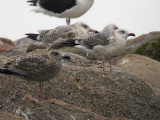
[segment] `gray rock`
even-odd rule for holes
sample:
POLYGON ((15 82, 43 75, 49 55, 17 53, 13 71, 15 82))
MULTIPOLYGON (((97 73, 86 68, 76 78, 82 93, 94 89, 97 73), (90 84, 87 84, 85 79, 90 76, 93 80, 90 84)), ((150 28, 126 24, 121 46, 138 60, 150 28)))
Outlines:
POLYGON ((33 40, 25 37, 20 39, 19 39, 15 41, 15 46, 16 48, 24 46, 28 46, 34 42, 33 40))
POLYGON ((147 34, 145 34, 135 38, 136 39, 132 39, 128 40, 124 54, 125 53, 134 53, 137 49, 139 47, 143 44, 154 38, 160 38, 160 32, 158 31, 156 32, 151 32, 147 34))
POLYGON ((64 61, 62 65, 62 69, 59 76, 55 79, 45 84, 44 93, 49 99, 45 101, 40 102, 37 100, 32 87, 35 84, 32 82, 28 83, 28 82, 21 78, 16 76, 12 76, 4 75, 6 76, 5 80, 0 79, 0 84, 4 86, 0 88, 0 100, 5 103, 7 100, 7 104, 2 108, 2 111, 6 111, 15 114, 15 110, 20 109, 23 113, 27 114, 28 118, 33 119, 37 119, 41 120, 45 119, 50 120, 58 120, 79 119, 77 120, 91 119, 96 120, 111 119, 119 117, 137 120, 156 120, 160 119, 160 102, 158 98, 147 84, 140 79, 136 77, 122 71, 120 72, 115 71, 111 73, 107 72, 103 72, 100 68, 97 68, 97 65, 91 61, 88 61, 82 58, 81 59, 76 55, 72 55, 70 60, 64 61), (11 101, 12 95, 18 95, 19 97, 11 101), (81 110, 80 114, 75 107, 80 109, 85 109, 86 111, 81 110), (100 115, 97 118, 93 115, 100 115), (77 58, 80 62, 75 62, 77 58))

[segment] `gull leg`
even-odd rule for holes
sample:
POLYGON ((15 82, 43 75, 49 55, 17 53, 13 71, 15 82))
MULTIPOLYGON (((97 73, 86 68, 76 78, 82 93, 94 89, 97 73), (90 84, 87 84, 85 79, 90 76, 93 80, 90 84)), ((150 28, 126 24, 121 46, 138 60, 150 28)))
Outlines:
POLYGON ((88 53, 87 51, 87 55, 88 57, 88 53))
POLYGON ((40 98, 43 99, 43 94, 42 90, 43 84, 42 82, 39 82, 40 90, 40 98))
POLYGON ((103 72, 104 70, 105 72, 105 61, 103 57, 101 57, 102 61, 103 72))
MULTIPOLYGON (((34 88, 36 94, 38 95, 37 87, 38 88, 36 84, 34 88)), ((38 98, 39 96, 36 97, 38 98)))
POLYGON ((70 18, 66 18, 66 21, 67 25, 70 25, 70 18))
POLYGON ((110 58, 109 60, 110 68, 110 72, 112 72, 112 62, 110 58))

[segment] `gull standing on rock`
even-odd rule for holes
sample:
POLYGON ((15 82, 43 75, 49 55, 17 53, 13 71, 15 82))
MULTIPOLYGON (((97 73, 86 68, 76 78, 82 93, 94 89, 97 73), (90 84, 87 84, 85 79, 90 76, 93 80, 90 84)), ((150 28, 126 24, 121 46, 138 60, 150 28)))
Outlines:
POLYGON ((0 67, 0 73, 7 74, 11 74, 21 76, 25 78, 29 81, 35 81, 39 82, 40 88, 40 95, 41 99, 43 99, 42 88, 42 83, 46 81, 48 81, 53 78, 57 77, 58 74, 61 69, 61 65, 60 60, 63 58, 69 58, 67 57, 62 55, 56 51, 50 51, 49 53, 45 54, 34 54, 30 55, 22 56, 18 58, 5 63, 1 69, 0 67))
POLYGON ((71 44, 76 47, 78 44, 78 48, 82 48, 86 50, 87 51, 93 52, 95 55, 99 56, 102 60, 103 68, 103 72, 105 69, 104 65, 105 61, 103 60, 108 59, 109 59, 110 69, 110 71, 112 71, 112 67, 111 60, 112 57, 117 56, 123 52, 125 47, 126 41, 127 43, 127 38, 130 36, 135 36, 135 34, 134 33, 130 33, 126 30, 122 29, 116 29, 112 34, 112 36, 110 36, 108 32, 100 32, 93 36, 88 38, 88 39, 73 40, 69 40, 65 43, 61 43, 66 45, 71 44))
MULTIPOLYGON (((87 39, 95 36, 96 37, 100 35, 98 34, 99 32, 95 30, 89 30, 91 31, 86 33, 88 34, 81 36, 83 35, 76 35, 76 37, 72 37, 68 38, 70 37, 63 39, 59 40, 53 43, 49 48, 50 49, 60 48, 63 47, 68 46, 72 47, 76 45, 78 45, 75 47, 79 48, 82 48, 83 50, 84 47, 80 45, 67 43, 69 39, 69 41, 71 40, 80 39, 87 39), (85 38, 84 37, 85 35, 85 38)), ((109 24, 105 26, 103 30, 100 34, 103 33, 104 30, 105 32, 106 37, 108 37, 112 36, 115 30, 118 29, 118 28, 119 27, 114 24, 109 24)), ((88 53, 87 51, 87 55, 88 57, 88 53)))
POLYGON ((47 30, 43 30, 39 31, 39 34, 28 33, 24 35, 27 35, 27 37, 32 39, 35 40, 42 42, 46 44, 51 44, 55 41, 70 39, 81 39, 88 38, 88 33, 91 32, 97 32, 97 31, 92 29, 85 23, 81 22, 77 22, 77 23, 70 25, 61 26, 54 28, 56 29, 47 30))
POLYGON ((38 8, 34 10, 35 12, 40 13, 46 14, 50 16, 53 16, 61 18, 66 18, 66 22, 68 26, 70 23, 70 19, 72 18, 76 18, 81 16, 87 12, 92 6, 94 2, 94 0, 30 0, 27 2, 31 2, 32 3, 31 6, 38 6, 38 8))

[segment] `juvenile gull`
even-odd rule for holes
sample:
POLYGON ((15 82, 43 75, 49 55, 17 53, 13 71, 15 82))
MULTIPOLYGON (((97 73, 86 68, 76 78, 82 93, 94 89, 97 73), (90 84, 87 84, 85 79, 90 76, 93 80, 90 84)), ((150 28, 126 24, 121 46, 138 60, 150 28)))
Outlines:
POLYGON ((70 22, 70 18, 76 18, 81 16, 87 12, 92 6, 94 2, 94 0, 30 0, 27 2, 31 2, 32 4, 30 5, 34 6, 38 6, 38 8, 34 10, 35 12, 40 13, 46 14, 50 16, 53 16, 61 18, 66 18, 66 22, 69 26, 70 22))
POLYGON ((60 60, 61 58, 65 58, 67 57, 62 55, 56 51, 50 51, 49 53, 38 55, 40 54, 34 54, 30 55, 22 56, 16 59, 14 59, 10 61, 5 63, 1 69, 0 67, 0 73, 7 74, 11 74, 21 76, 25 78, 29 81, 35 81, 39 82, 40 88, 40 94, 41 98, 43 98, 42 91, 42 83, 51 79, 55 77, 57 77, 58 74, 61 69, 61 65, 60 60))
MULTIPOLYGON (((68 46, 71 47, 75 46, 76 44, 71 43, 73 44, 68 43, 68 39, 70 42, 70 40, 79 39, 84 39, 84 37, 78 37, 79 35, 75 37, 72 37, 68 38, 70 37, 56 41, 48 48, 51 49, 58 49, 59 48, 68 46)), ((107 35, 107 37, 112 36, 114 31, 119 28, 114 24, 109 24, 105 26, 102 32, 103 32, 104 30, 107 35)), ((92 37, 95 37, 93 36, 97 37, 99 32, 95 30, 90 30, 93 31, 86 34, 88 35, 84 35, 87 37, 85 39, 92 37)), ((83 50, 84 47, 80 45, 75 47, 80 48, 82 48, 83 50)), ((88 53, 87 51, 87 55, 88 57, 88 53)))
POLYGON ((109 33, 103 32, 98 33, 95 35, 86 39, 73 40, 69 40, 65 43, 62 44, 73 44, 73 46, 79 45, 77 46, 80 47, 86 50, 87 51, 93 52, 94 54, 98 56, 102 59, 103 67, 103 72, 104 70, 104 58, 109 59, 110 69, 111 72, 112 70, 111 58, 118 55, 124 50, 126 42, 127 42, 127 38, 130 36, 135 36, 135 34, 134 33, 130 33, 126 30, 122 29, 116 29, 113 33, 113 35, 111 36, 109 36, 109 33))
POLYGON ((56 29, 47 30, 43 30, 39 31, 39 34, 28 33, 26 34, 28 38, 30 38, 34 40, 40 41, 46 44, 52 44, 54 41, 64 39, 62 40, 69 39, 83 39, 88 37, 88 33, 91 32, 97 32, 97 31, 92 29, 85 23, 81 22, 77 22, 77 23, 70 25, 61 26, 54 28, 56 29))
POLYGON ((115 31, 116 30, 120 28, 116 25, 114 24, 109 24, 105 26, 102 31, 103 32, 107 33, 109 37, 113 35, 115 31))

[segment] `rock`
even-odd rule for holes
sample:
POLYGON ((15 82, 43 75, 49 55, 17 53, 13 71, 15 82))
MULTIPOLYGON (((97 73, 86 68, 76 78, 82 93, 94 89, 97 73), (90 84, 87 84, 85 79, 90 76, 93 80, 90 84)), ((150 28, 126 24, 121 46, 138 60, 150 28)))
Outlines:
POLYGON ((0 119, 3 120, 25 120, 25 118, 19 116, 9 113, 1 111, 0 112, 0 119))
POLYGON ((18 47, 27 46, 31 45, 34 41, 31 39, 25 37, 20 39, 19 39, 15 41, 15 47, 17 48, 18 47))
POLYGON ((149 85, 153 90, 156 94, 160 96, 160 73, 159 75, 160 69, 160 63, 154 60, 144 56, 132 54, 129 54, 115 58, 113 64, 117 66, 118 67, 119 67, 126 72, 137 77, 141 79, 149 85))
POLYGON ((3 102, 0 101, 0 108, 1 110, 4 105, 3 102))
POLYGON ((124 53, 134 53, 137 49, 138 48, 143 44, 147 42, 152 39, 156 38, 160 38, 160 32, 158 31, 156 32, 151 32, 147 34, 144 34, 140 36, 135 38, 136 39, 132 39, 128 40, 127 45, 126 43, 126 48, 124 53))
POLYGON ((154 38, 150 40, 143 44, 139 47, 137 49, 135 52, 137 54, 143 55, 151 58, 156 60, 160 62, 160 37, 158 38, 154 38))
POLYGON ((29 45, 31 45, 33 42, 34 41, 28 38, 21 38, 21 39, 14 41, 15 46, 14 49, 10 50, 11 51, 6 51, 2 53, 1 54, 8 57, 15 56, 20 54, 24 54, 27 50, 29 45))
POLYGON ((28 47, 29 46, 20 46, 22 47, 18 47, 13 49, 9 51, 4 51, 6 52, 0 53, 4 56, 9 57, 15 56, 26 53, 26 51, 28 47))
POLYGON ((26 51, 27 52, 31 52, 38 49, 46 49, 47 47, 46 48, 45 44, 38 42, 34 42, 36 43, 31 43, 33 44, 29 45, 26 51))
MULTIPOLYGON (((93 62, 84 58, 80 57, 76 55, 72 55, 70 60, 64 61, 62 65, 63 67, 61 72, 59 76, 44 85, 44 96, 48 96, 48 99, 44 101, 39 101, 36 99, 37 95, 36 96, 33 88, 34 82, 28 82, 22 78, 18 76, 5 75, 5 78, 0 78, 0 85, 2 85, 0 88, 0 99, 3 103, 8 102, 3 106, 2 111, 6 111, 13 114, 19 113, 19 115, 23 116, 27 116, 28 118, 41 120, 45 119, 50 120, 63 120, 76 119, 81 120, 88 119, 103 120, 107 119, 111 120, 115 118, 129 119, 140 120, 156 120, 160 119, 160 104, 159 97, 155 95, 151 88, 142 80, 135 76, 129 74, 123 71, 117 72, 116 69, 113 73, 104 72, 93 62), (19 97, 14 97, 14 101, 12 96, 18 96, 19 97), (75 61, 80 60, 77 62, 75 61)), ((33 55, 33 52, 29 53, 33 55)))
POLYGON ((88 54, 88 56, 87 56, 87 52, 84 50, 79 48, 71 47, 64 47, 57 50, 64 52, 68 52, 80 55, 90 60, 95 60, 100 59, 98 57, 91 53, 88 54))
POLYGON ((14 42, 11 42, 13 41, 7 38, 2 38, 1 36, 0 41, 0 52, 9 51, 13 49, 15 47, 14 42))

